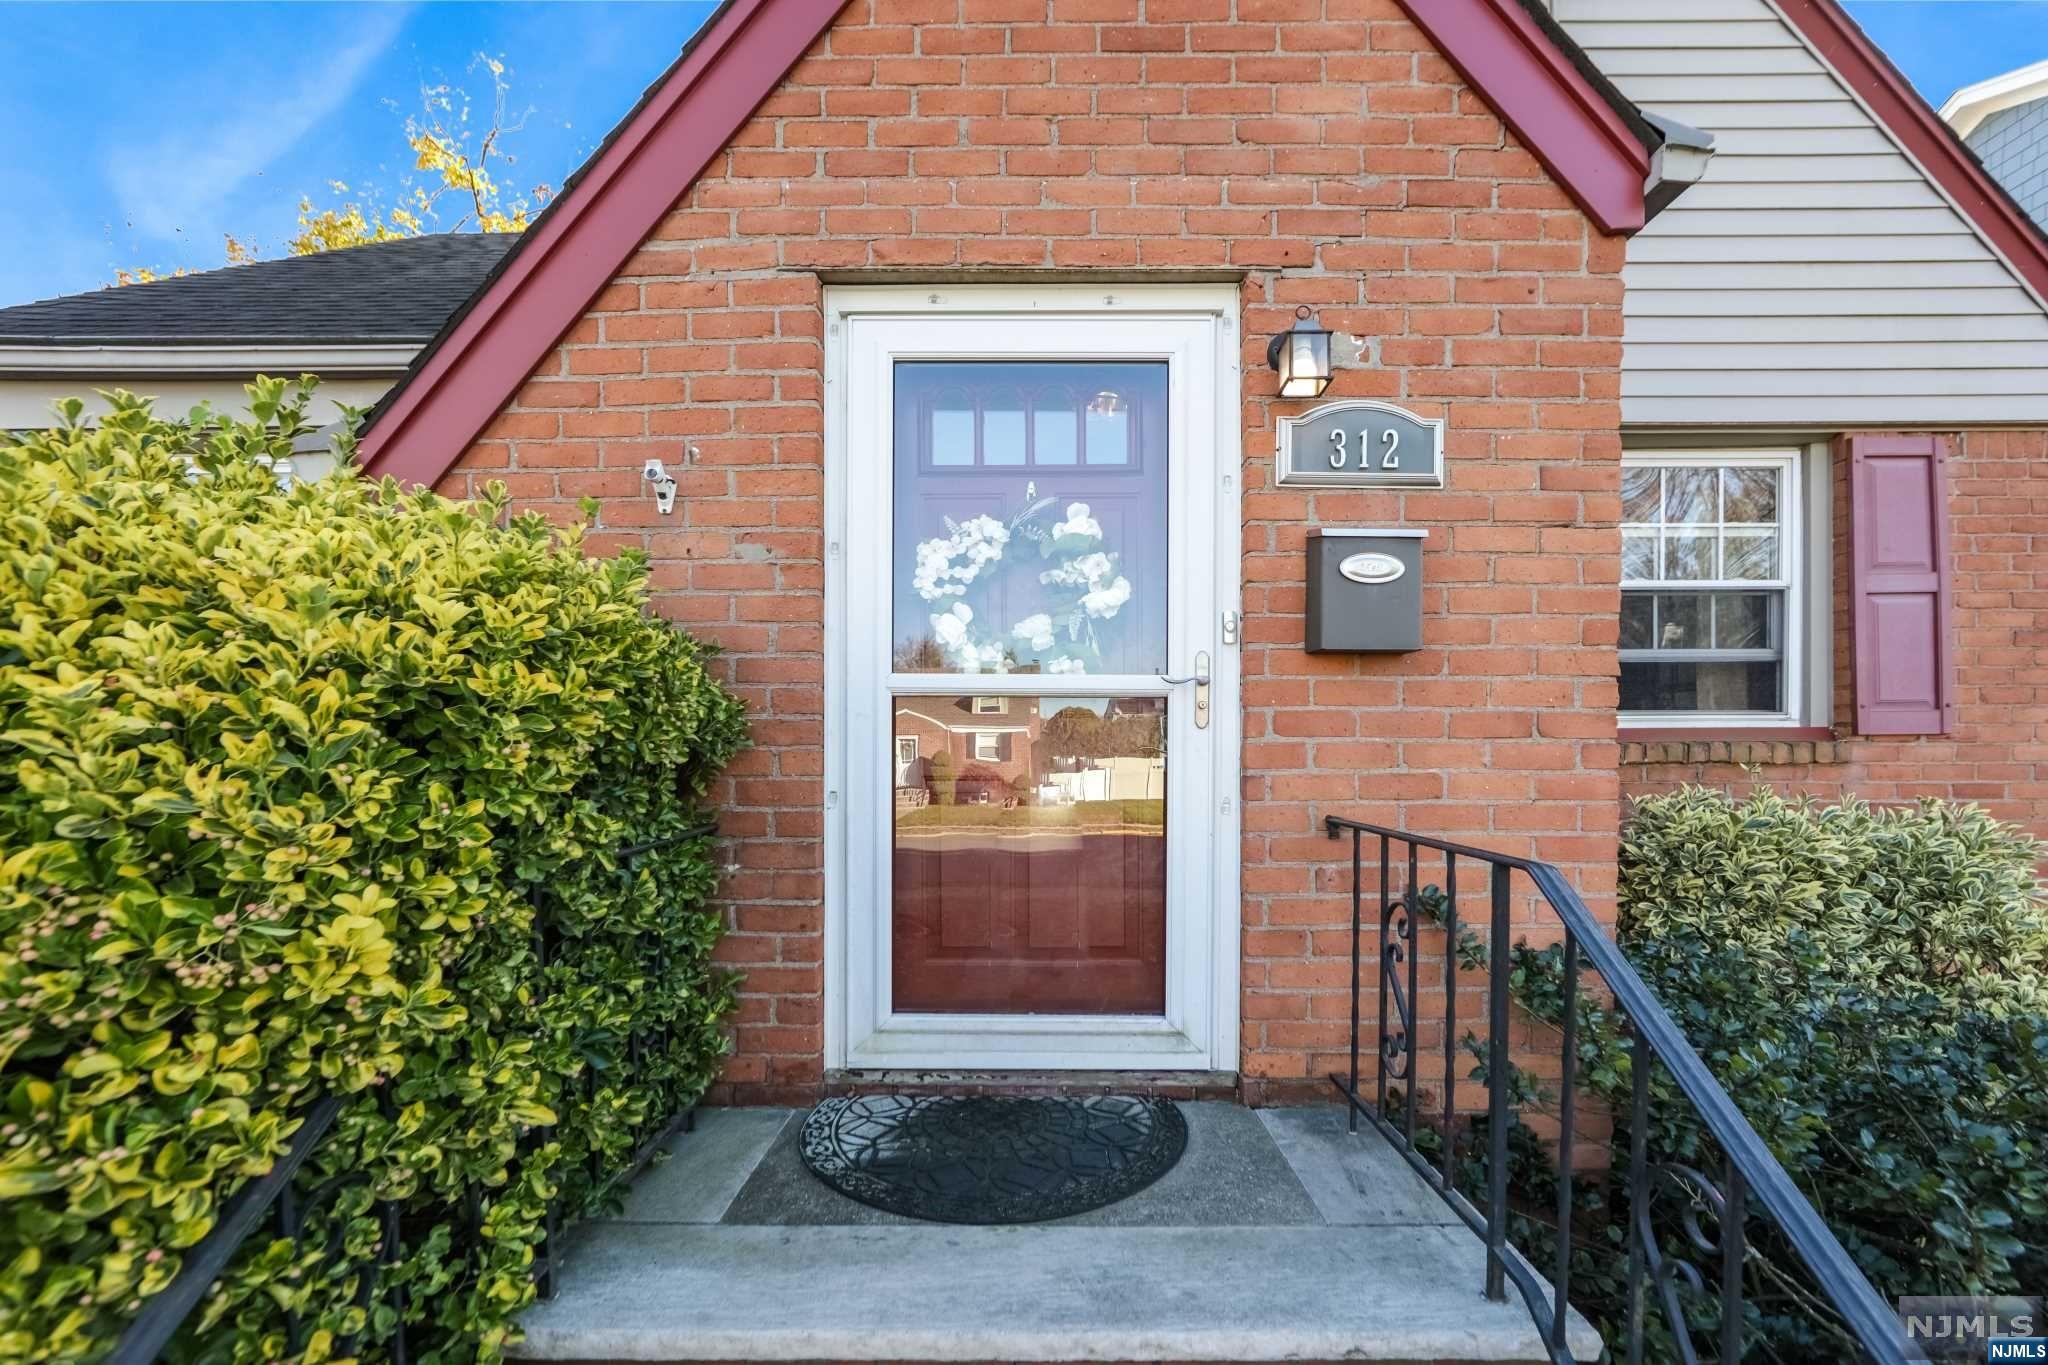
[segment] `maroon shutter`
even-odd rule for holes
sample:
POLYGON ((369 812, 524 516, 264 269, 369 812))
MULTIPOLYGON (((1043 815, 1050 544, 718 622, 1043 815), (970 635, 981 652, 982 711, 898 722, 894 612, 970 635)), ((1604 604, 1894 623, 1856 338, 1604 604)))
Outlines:
POLYGON ((1860 435, 1844 438, 1850 461, 1852 564, 1857 732, 1870 735, 1944 734, 1952 721, 1953 638, 1950 616, 1948 534, 1945 484, 1946 438, 1928 435, 1860 435))

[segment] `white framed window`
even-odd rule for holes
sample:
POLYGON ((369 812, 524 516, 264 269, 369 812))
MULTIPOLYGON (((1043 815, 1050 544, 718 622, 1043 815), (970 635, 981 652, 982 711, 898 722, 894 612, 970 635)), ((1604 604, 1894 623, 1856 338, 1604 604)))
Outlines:
POLYGON ((973 715, 999 715, 1007 713, 1008 696, 974 696, 972 705, 973 715))
POLYGON ((1624 455, 1622 486, 1622 608, 1619 637, 1621 723, 1625 726, 1789 726, 1801 723, 1807 643, 1799 455, 1789 450, 1624 455))
POLYGON ((978 761, 1000 761, 1001 737, 997 732, 976 732, 973 736, 973 756, 978 761))

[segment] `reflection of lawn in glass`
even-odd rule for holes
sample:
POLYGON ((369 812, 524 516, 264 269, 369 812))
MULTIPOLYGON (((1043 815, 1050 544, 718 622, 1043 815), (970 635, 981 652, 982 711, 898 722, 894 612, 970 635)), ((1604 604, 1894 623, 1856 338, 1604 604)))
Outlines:
POLYGON ((1164 826, 1164 801, 1159 799, 1081 801, 1068 805, 1021 806, 1008 809, 989 805, 929 805, 918 809, 898 811, 896 820, 898 830, 983 828, 1013 830, 1113 829, 1134 834, 1161 834, 1164 826))

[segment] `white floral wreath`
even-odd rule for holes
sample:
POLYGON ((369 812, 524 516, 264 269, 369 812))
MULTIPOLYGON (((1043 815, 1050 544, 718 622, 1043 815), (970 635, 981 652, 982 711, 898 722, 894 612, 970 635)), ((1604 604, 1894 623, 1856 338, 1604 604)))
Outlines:
POLYGON ((1011 639, 1042 655, 1047 673, 1079 675, 1102 663, 1096 624, 1114 618, 1132 595, 1132 585, 1118 570, 1119 554, 1103 549, 1103 532, 1085 502, 1068 503, 1065 518, 1048 528, 1038 524, 1039 516, 1056 503, 1054 498, 1038 498, 1035 483, 1026 486, 1026 508, 1006 522, 985 514, 960 522, 945 518, 948 535, 919 542, 912 585, 926 603, 946 606, 929 617, 934 642, 946 660, 961 672, 1007 672, 1016 666, 1011 639), (1015 539, 1037 542, 1041 558, 1058 561, 1038 574, 1049 608, 1013 622, 1006 636, 976 629, 976 610, 965 599, 976 584, 986 587, 1015 539))

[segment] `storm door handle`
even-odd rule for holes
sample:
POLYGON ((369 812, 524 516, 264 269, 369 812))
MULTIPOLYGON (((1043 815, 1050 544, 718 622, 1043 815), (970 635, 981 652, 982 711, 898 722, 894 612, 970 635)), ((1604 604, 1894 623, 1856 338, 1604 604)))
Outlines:
POLYGON ((1163 682, 1177 686, 1191 682, 1195 684, 1194 719, 1197 728, 1206 728, 1209 722, 1210 709, 1211 660, 1208 651, 1199 651, 1195 656, 1194 671, 1189 677, 1174 677, 1163 674, 1159 675, 1163 682))

